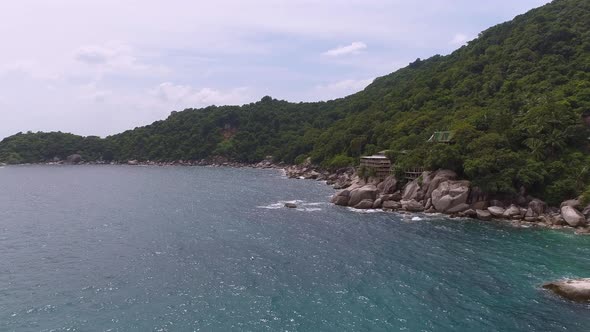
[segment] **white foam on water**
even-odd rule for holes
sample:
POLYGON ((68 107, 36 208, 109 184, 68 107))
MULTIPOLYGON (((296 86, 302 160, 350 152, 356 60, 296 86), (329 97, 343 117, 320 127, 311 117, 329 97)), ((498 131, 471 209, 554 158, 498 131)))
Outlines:
POLYGON ((306 206, 316 206, 325 204, 323 203, 305 203, 305 201, 299 200, 284 200, 264 206, 257 206, 257 208, 270 209, 272 210, 277 209, 285 208, 285 204, 290 203, 290 204, 294 204, 298 206, 297 210, 302 211, 318 211, 316 210, 311 210, 314 208, 306 208, 306 206))
POLYGON ((305 212, 311 212, 322 211, 322 209, 320 208, 298 208, 295 210, 305 212))
POLYGON ((354 212, 363 214, 376 213, 384 213, 384 211, 380 209, 356 209, 352 207, 347 207, 348 210, 354 212))
POLYGON ((419 221, 423 220, 423 218, 416 216, 414 218, 413 216, 411 220, 414 221, 419 221))

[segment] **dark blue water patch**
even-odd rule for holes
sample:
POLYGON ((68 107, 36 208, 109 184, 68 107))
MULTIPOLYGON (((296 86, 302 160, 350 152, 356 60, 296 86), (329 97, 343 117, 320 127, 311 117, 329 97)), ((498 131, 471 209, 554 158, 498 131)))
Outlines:
POLYGON ((492 223, 421 215, 419 219, 391 213, 360 213, 326 203, 333 190, 321 183, 286 179, 279 172, 266 170, 196 167, 58 166, 25 166, 0 168, 0 331, 190 331, 197 330, 382 331, 397 330, 420 331, 590 331, 589 306, 566 302, 540 289, 541 283, 565 277, 587 277, 590 272, 590 239, 564 232, 512 228, 492 223), (296 201, 298 209, 285 209, 283 204, 296 201))

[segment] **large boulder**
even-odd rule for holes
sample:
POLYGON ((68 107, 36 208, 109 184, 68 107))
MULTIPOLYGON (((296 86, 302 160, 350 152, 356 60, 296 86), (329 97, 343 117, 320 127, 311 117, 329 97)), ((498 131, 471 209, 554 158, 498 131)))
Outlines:
POLYGON ((390 176, 389 176, 376 187, 382 192, 380 193, 387 194, 394 194, 397 188, 397 179, 392 175, 390 176))
POLYGON ((475 210, 485 210, 487 209, 489 205, 487 201, 478 201, 471 204, 471 208, 475 210))
POLYGON ((428 174, 424 177, 423 186, 425 193, 425 198, 431 198, 433 191, 437 189, 441 183, 447 181, 451 181, 457 179, 457 175, 454 171, 448 170, 442 170, 442 169, 435 172, 428 174))
POLYGON ((420 184, 419 184, 417 179, 416 179, 405 186, 402 196, 402 200, 410 200, 415 199, 418 197, 420 189, 420 184))
POLYGON ((410 212, 420 212, 424 211, 424 206, 420 203, 418 201, 411 199, 413 200, 403 200, 401 201, 402 209, 403 209, 410 212))
POLYGON ((561 203, 560 208, 564 207, 565 206, 569 206, 577 209, 578 208, 580 207, 580 201, 576 199, 572 199, 574 200, 568 200, 561 203))
POLYGON ((568 280, 564 280, 553 282, 548 283, 543 285, 542 288, 548 289, 561 296, 567 299, 578 302, 590 302, 590 278, 582 278, 584 279, 568 280))
POLYGON ((520 208, 513 204, 503 212, 503 217, 508 219, 516 217, 521 216, 521 212, 520 208))
POLYGON ((586 223, 586 219, 584 215, 577 210, 571 206, 566 205, 561 208, 561 215, 563 218, 567 223, 569 225, 573 227, 584 226, 586 223))
POLYGON ((376 199, 378 191, 375 185, 370 184, 359 188, 355 189, 350 192, 350 199, 348 205, 353 207, 360 203, 363 200, 370 199, 372 203, 376 199))
POLYGON ((398 202, 402 200, 402 195, 401 191, 398 191, 389 196, 389 200, 398 201, 398 202))
POLYGON ((476 218, 477 216, 477 215, 476 211, 470 208, 462 212, 464 216, 471 218, 476 218))
MULTIPOLYGON (((469 188, 470 184, 469 181, 444 181, 433 191, 431 197, 434 208, 439 212, 445 213, 459 206, 463 206, 466 203, 469 196, 469 188)), ((462 208, 462 212, 470 207, 462 208)))
POLYGON ((374 209, 378 209, 382 207, 383 202, 381 198, 377 198, 374 202, 372 208, 374 209))
POLYGON ((384 201, 382 205, 382 208, 386 210, 396 210, 401 208, 402 206, 400 202, 396 201, 384 201))
POLYGON ((487 211, 488 210, 492 216, 497 217, 503 217, 505 210, 503 207, 495 206, 490 206, 492 207, 488 207, 487 211))
POLYGON ((355 209, 370 209, 372 208, 374 203, 373 200, 369 199, 365 199, 363 200, 354 206, 355 209))
POLYGON ((476 214, 478 219, 483 220, 490 220, 492 217, 491 213, 487 210, 478 210, 480 209, 476 210, 476 214))
POLYGON ((461 203, 450 208, 445 212, 449 214, 454 214, 458 213, 463 212, 470 209, 470 207, 469 205, 465 203, 461 203))
POLYGON ((347 206, 350 199, 350 191, 348 190, 342 190, 338 192, 331 198, 331 203, 342 206, 347 206))
POLYGON ((67 157, 67 162, 73 164, 77 164, 81 162, 82 160, 82 158, 80 154, 72 154, 67 157))
POLYGON ((529 217, 536 217, 540 216, 545 213, 545 212, 547 205, 546 203, 538 199, 534 199, 529 202, 528 206, 527 215, 529 217), (530 213, 532 215, 529 215, 529 211, 530 213))

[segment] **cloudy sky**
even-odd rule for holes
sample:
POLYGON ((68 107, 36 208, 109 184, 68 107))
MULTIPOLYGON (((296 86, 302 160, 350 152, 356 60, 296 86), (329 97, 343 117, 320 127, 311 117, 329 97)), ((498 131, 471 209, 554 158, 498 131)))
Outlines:
POLYGON ((165 118, 172 110, 211 105, 241 104, 259 100, 264 94, 291 101, 313 101, 337 98, 361 90, 375 78, 405 66, 416 58, 449 53, 477 35, 480 31, 548 2, 548 0, 504 0, 486 1, 460 0, 426 0, 418 1, 396 0, 215 0, 20 0, 0 2, 0 138, 22 131, 65 131, 79 134, 105 136, 165 118))

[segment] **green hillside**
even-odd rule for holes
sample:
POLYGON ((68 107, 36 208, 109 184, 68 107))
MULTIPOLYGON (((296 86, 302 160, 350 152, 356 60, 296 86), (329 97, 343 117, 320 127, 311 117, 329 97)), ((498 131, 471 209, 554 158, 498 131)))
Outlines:
POLYGON ((334 101, 315 103, 291 103, 264 97, 261 101, 239 107, 210 107, 173 113, 165 120, 103 139, 58 133, 33 133, 11 136, 0 142, 0 161, 15 163, 49 160, 55 156, 62 158, 73 152, 80 152, 85 159, 152 160, 200 159, 219 154, 238 161, 255 162, 271 154, 277 161, 296 163, 310 156, 313 161, 326 167, 337 167, 355 163, 360 155, 388 149, 399 167, 419 166, 452 169, 490 193, 511 193, 525 188, 530 193, 555 203, 583 192, 590 182, 589 128, 583 124, 582 117, 590 113, 590 2, 586 0, 557 0, 549 4, 482 32, 478 38, 448 56, 435 56, 426 60, 416 60, 407 67, 377 79, 362 92, 334 101), (434 131, 451 130, 455 132, 454 145, 426 143, 434 131))

